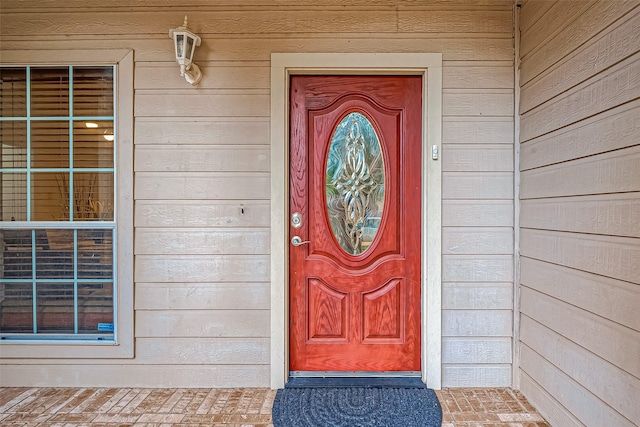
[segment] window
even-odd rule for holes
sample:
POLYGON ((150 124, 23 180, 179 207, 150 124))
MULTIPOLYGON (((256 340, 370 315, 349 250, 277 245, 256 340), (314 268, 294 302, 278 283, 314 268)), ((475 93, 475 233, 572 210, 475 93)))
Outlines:
POLYGON ((3 64, 0 69, 0 340, 5 357, 5 344, 28 343, 84 344, 91 343, 119 344, 119 338, 130 336, 130 332, 119 334, 119 330, 132 330, 132 325, 120 325, 123 320, 132 323, 130 291, 132 287, 130 262, 119 263, 123 254, 131 256, 131 131, 132 111, 126 100, 132 100, 132 88, 126 82, 132 80, 132 60, 129 52, 115 51, 111 56, 128 60, 106 64, 103 60, 50 65, 3 64), (125 76, 124 82, 119 81, 119 76, 125 76))

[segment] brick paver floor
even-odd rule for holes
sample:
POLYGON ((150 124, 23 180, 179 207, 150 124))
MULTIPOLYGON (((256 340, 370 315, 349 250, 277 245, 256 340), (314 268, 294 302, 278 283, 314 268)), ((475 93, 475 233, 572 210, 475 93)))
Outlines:
MULTIPOLYGON (((276 391, 266 389, 141 389, 83 388, 0 388, 0 426, 65 427, 94 427, 127 426, 145 427, 184 426, 194 427, 199 426, 271 426, 271 408, 276 391)), ((508 389, 445 389, 437 392, 443 411, 443 427, 545 427, 549 426, 519 392, 508 389)))
POLYGON ((550 427, 537 412, 520 392, 503 388, 477 388, 473 389, 458 388, 454 389, 444 389, 436 392, 443 411, 443 427, 550 427))

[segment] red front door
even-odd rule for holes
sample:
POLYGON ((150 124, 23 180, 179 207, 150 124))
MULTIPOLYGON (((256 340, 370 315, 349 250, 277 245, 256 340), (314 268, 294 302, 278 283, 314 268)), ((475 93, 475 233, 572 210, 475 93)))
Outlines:
POLYGON ((421 155, 422 79, 418 76, 292 76, 290 88, 290 259, 290 370, 295 371, 420 371, 421 247, 421 155))

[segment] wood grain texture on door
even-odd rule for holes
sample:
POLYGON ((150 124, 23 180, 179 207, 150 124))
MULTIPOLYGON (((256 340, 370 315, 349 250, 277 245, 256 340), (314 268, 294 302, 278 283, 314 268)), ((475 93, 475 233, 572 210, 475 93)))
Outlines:
POLYGON ((418 76, 292 76, 290 90, 290 214, 299 213, 302 220, 298 228, 291 224, 289 237, 300 236, 301 246, 289 245, 290 335, 290 370, 295 371, 420 371, 421 249, 421 154, 422 78, 418 76))

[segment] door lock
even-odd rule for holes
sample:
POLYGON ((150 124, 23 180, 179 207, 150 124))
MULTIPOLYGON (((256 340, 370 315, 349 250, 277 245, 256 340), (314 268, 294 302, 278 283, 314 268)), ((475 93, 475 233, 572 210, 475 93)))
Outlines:
POLYGON ((293 236, 291 240, 291 244, 296 247, 299 246, 310 243, 310 241, 303 241, 301 237, 297 236, 293 236))
POLYGON ((296 212, 292 214, 291 219, 291 223, 292 227, 296 228, 300 228, 302 225, 302 215, 300 212, 296 212))

